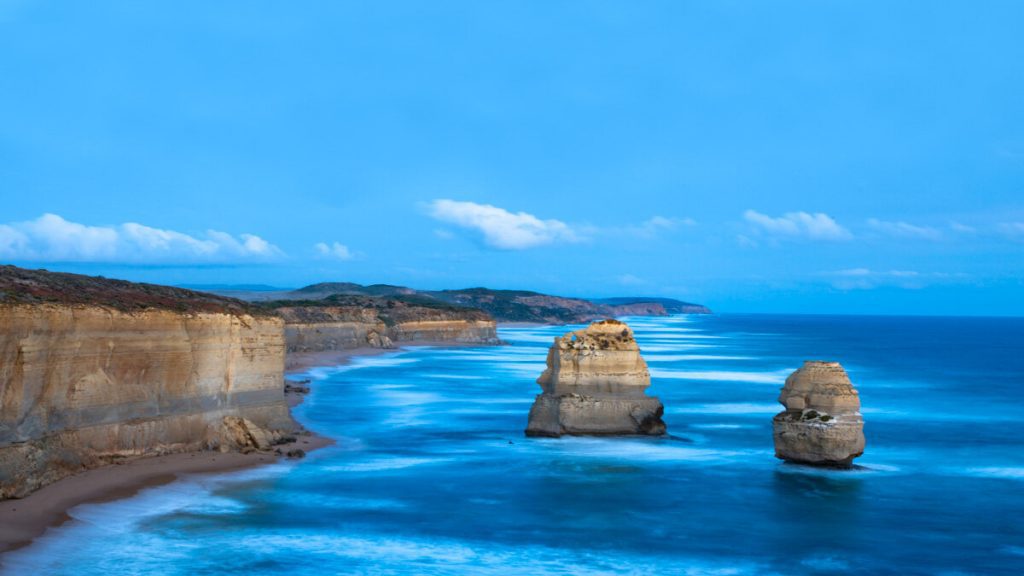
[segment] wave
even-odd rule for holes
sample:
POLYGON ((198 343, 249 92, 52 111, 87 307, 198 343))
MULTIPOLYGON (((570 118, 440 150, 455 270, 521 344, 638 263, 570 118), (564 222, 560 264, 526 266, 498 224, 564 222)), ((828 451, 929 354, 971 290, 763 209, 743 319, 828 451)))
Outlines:
POLYGON ((674 407, 666 409, 666 413, 678 414, 775 414, 783 410, 782 406, 778 404, 740 403, 709 403, 705 404, 693 404, 680 407, 674 407))
POLYGON ((759 372, 719 371, 686 371, 655 368, 650 370, 652 378, 719 381, 773 384, 782 384, 792 371, 791 369, 759 372))
POLYGON ((624 461, 665 462, 697 462, 704 463, 734 460, 738 458, 748 458, 768 452, 761 450, 737 450, 696 448, 679 442, 665 441, 641 441, 637 440, 573 437, 556 439, 537 439, 522 445, 535 445, 541 448, 571 455, 576 457, 620 459, 624 461))
POLYGON ((761 358, 749 356, 706 355, 698 354, 655 354, 644 357, 648 363, 655 362, 699 361, 737 361, 758 360, 761 358))
POLYGON ((417 363, 421 359, 414 357, 408 357, 397 355, 384 355, 380 356, 353 356, 348 364, 326 367, 319 367, 313 368, 302 375, 315 380, 324 380, 336 374, 366 368, 382 368, 417 363))
POLYGON ((1024 467, 988 466, 990 467, 977 467, 967 468, 965 471, 967 475, 978 477, 1019 480, 1024 480, 1024 467))
POLYGON ((397 470, 430 464, 438 464, 452 461, 452 458, 425 458, 403 457, 383 457, 365 461, 346 464, 325 466, 322 470, 330 472, 352 472, 359 473, 397 470))

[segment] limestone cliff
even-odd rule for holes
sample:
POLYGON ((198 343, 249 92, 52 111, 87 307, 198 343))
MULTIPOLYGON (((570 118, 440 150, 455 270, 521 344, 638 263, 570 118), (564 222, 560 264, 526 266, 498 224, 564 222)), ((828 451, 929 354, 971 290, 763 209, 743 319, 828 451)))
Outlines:
POLYGON ((322 300, 310 301, 283 301, 264 304, 285 320, 285 333, 288 352, 313 352, 357 348, 365 346, 387 348, 402 342, 448 342, 482 344, 498 344, 495 322, 485 313, 479 310, 408 297, 375 297, 336 295, 322 300))
POLYGON ((650 375, 631 330, 626 324, 615 320, 604 320, 590 325, 586 329, 568 333, 556 339, 547 356, 547 368, 537 380, 543 391, 532 406, 526 431, 527 436, 663 434, 667 428, 662 420, 663 406, 657 398, 646 396, 645 391, 650 384, 650 375))
POLYGON ((295 428, 283 396, 284 343, 281 318, 251 312, 241 303, 177 289, 0 266, 0 499, 23 496, 35 489, 76 472, 129 457, 206 449, 243 450, 264 448, 295 428))
POLYGON ((859 395, 842 366, 835 362, 809 361, 788 377, 779 397, 779 402, 787 408, 773 418, 773 428, 776 456, 787 461, 835 467, 849 467, 854 459, 863 453, 865 445, 859 395))

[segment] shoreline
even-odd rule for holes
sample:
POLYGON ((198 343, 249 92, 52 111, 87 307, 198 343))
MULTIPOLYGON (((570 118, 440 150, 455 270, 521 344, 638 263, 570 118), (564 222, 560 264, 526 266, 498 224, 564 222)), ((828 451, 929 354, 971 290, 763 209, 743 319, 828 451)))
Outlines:
MULTIPOLYGON (((5 553, 26 547, 49 530, 72 520, 69 510, 79 505, 110 502, 131 497, 146 489, 170 484, 185 474, 220 474, 271 464, 287 458, 275 452, 256 452, 245 454, 236 452, 198 451, 135 458, 81 472, 48 485, 23 498, 0 501, 0 568, 5 553)), ((299 360, 294 367, 289 366, 290 359, 286 357, 285 383, 295 383, 294 375, 317 365, 308 363, 323 360, 325 365, 343 365, 356 355, 372 355, 376 348, 343 350, 336 354, 299 354, 299 360)), ((303 428, 296 436, 296 440, 276 447, 282 454, 294 449, 310 452, 334 444, 334 440, 303 428)), ((302 403, 307 394, 285 391, 285 400, 290 410, 302 403)))
MULTIPOLYGON (((198 451, 135 458, 81 472, 48 485, 23 498, 0 501, 0 568, 4 553, 26 547, 49 530, 72 520, 69 510, 79 505, 109 502, 131 497, 146 489, 166 485, 186 474, 216 474, 236 471, 271 464, 286 457, 274 452, 256 452, 245 454, 234 452, 198 451)), ((421 346, 456 347, 481 346, 485 344, 436 341, 404 342, 393 348, 362 347, 351 349, 286 354, 283 384, 297 384, 296 376, 312 368, 347 365, 355 357, 400 352, 404 348, 421 346)), ((334 444, 335 440, 304 428, 296 434, 296 441, 275 447, 283 454, 294 448, 309 452, 334 444)), ((285 400, 290 410, 302 403, 307 394, 293 391, 285 391, 285 400)))

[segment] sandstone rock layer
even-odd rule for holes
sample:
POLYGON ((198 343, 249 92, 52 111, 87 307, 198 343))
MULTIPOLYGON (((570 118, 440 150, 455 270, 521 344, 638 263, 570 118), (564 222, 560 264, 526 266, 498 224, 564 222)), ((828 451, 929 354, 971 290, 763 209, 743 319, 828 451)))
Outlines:
POLYGON ((284 337, 281 318, 217 312, 183 312, 156 309, 128 312, 100 306, 53 304, 0 306, 0 499, 20 496, 72 473, 129 457, 206 449, 237 450, 264 449, 295 428, 283 396, 284 337))
POLYGON ((372 307, 360 306, 281 306, 276 311, 285 321, 285 338, 288 352, 316 352, 366 347, 381 348, 393 348, 397 342, 450 342, 470 344, 499 344, 495 322, 478 311, 441 311, 425 308, 405 307, 400 314, 388 314, 372 307))
POLYGON ((663 406, 657 398, 646 396, 645 391, 650 384, 650 375, 631 330, 626 324, 615 320, 604 320, 590 325, 586 329, 568 333, 556 339, 547 356, 547 368, 537 381, 543 391, 532 406, 526 431, 527 436, 663 434, 667 428, 662 420, 663 406))
POLYGON ((778 400, 787 408, 773 418, 773 429, 776 457, 792 462, 835 467, 850 467, 854 459, 863 453, 865 445, 859 395, 842 366, 835 362, 809 361, 787 378, 778 400))

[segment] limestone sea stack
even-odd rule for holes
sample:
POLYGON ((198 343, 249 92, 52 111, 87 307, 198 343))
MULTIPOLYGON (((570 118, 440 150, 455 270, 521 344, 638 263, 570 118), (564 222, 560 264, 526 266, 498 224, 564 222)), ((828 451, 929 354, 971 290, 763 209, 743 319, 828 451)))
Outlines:
POLYGON ((803 366, 788 377, 779 397, 779 402, 787 408, 773 418, 773 431, 776 457, 792 462, 833 467, 851 467, 853 459, 863 454, 865 442, 859 396, 843 367, 838 362, 806 361, 803 366))
POLYGON ((650 384, 650 375, 631 330, 626 324, 615 320, 603 320, 589 325, 586 329, 570 332, 556 339, 548 352, 546 369, 537 381, 543 391, 536 399, 530 411, 526 435, 556 437, 563 435, 661 435, 667 428, 662 420, 663 406, 659 399, 645 395, 645 390, 650 384))

